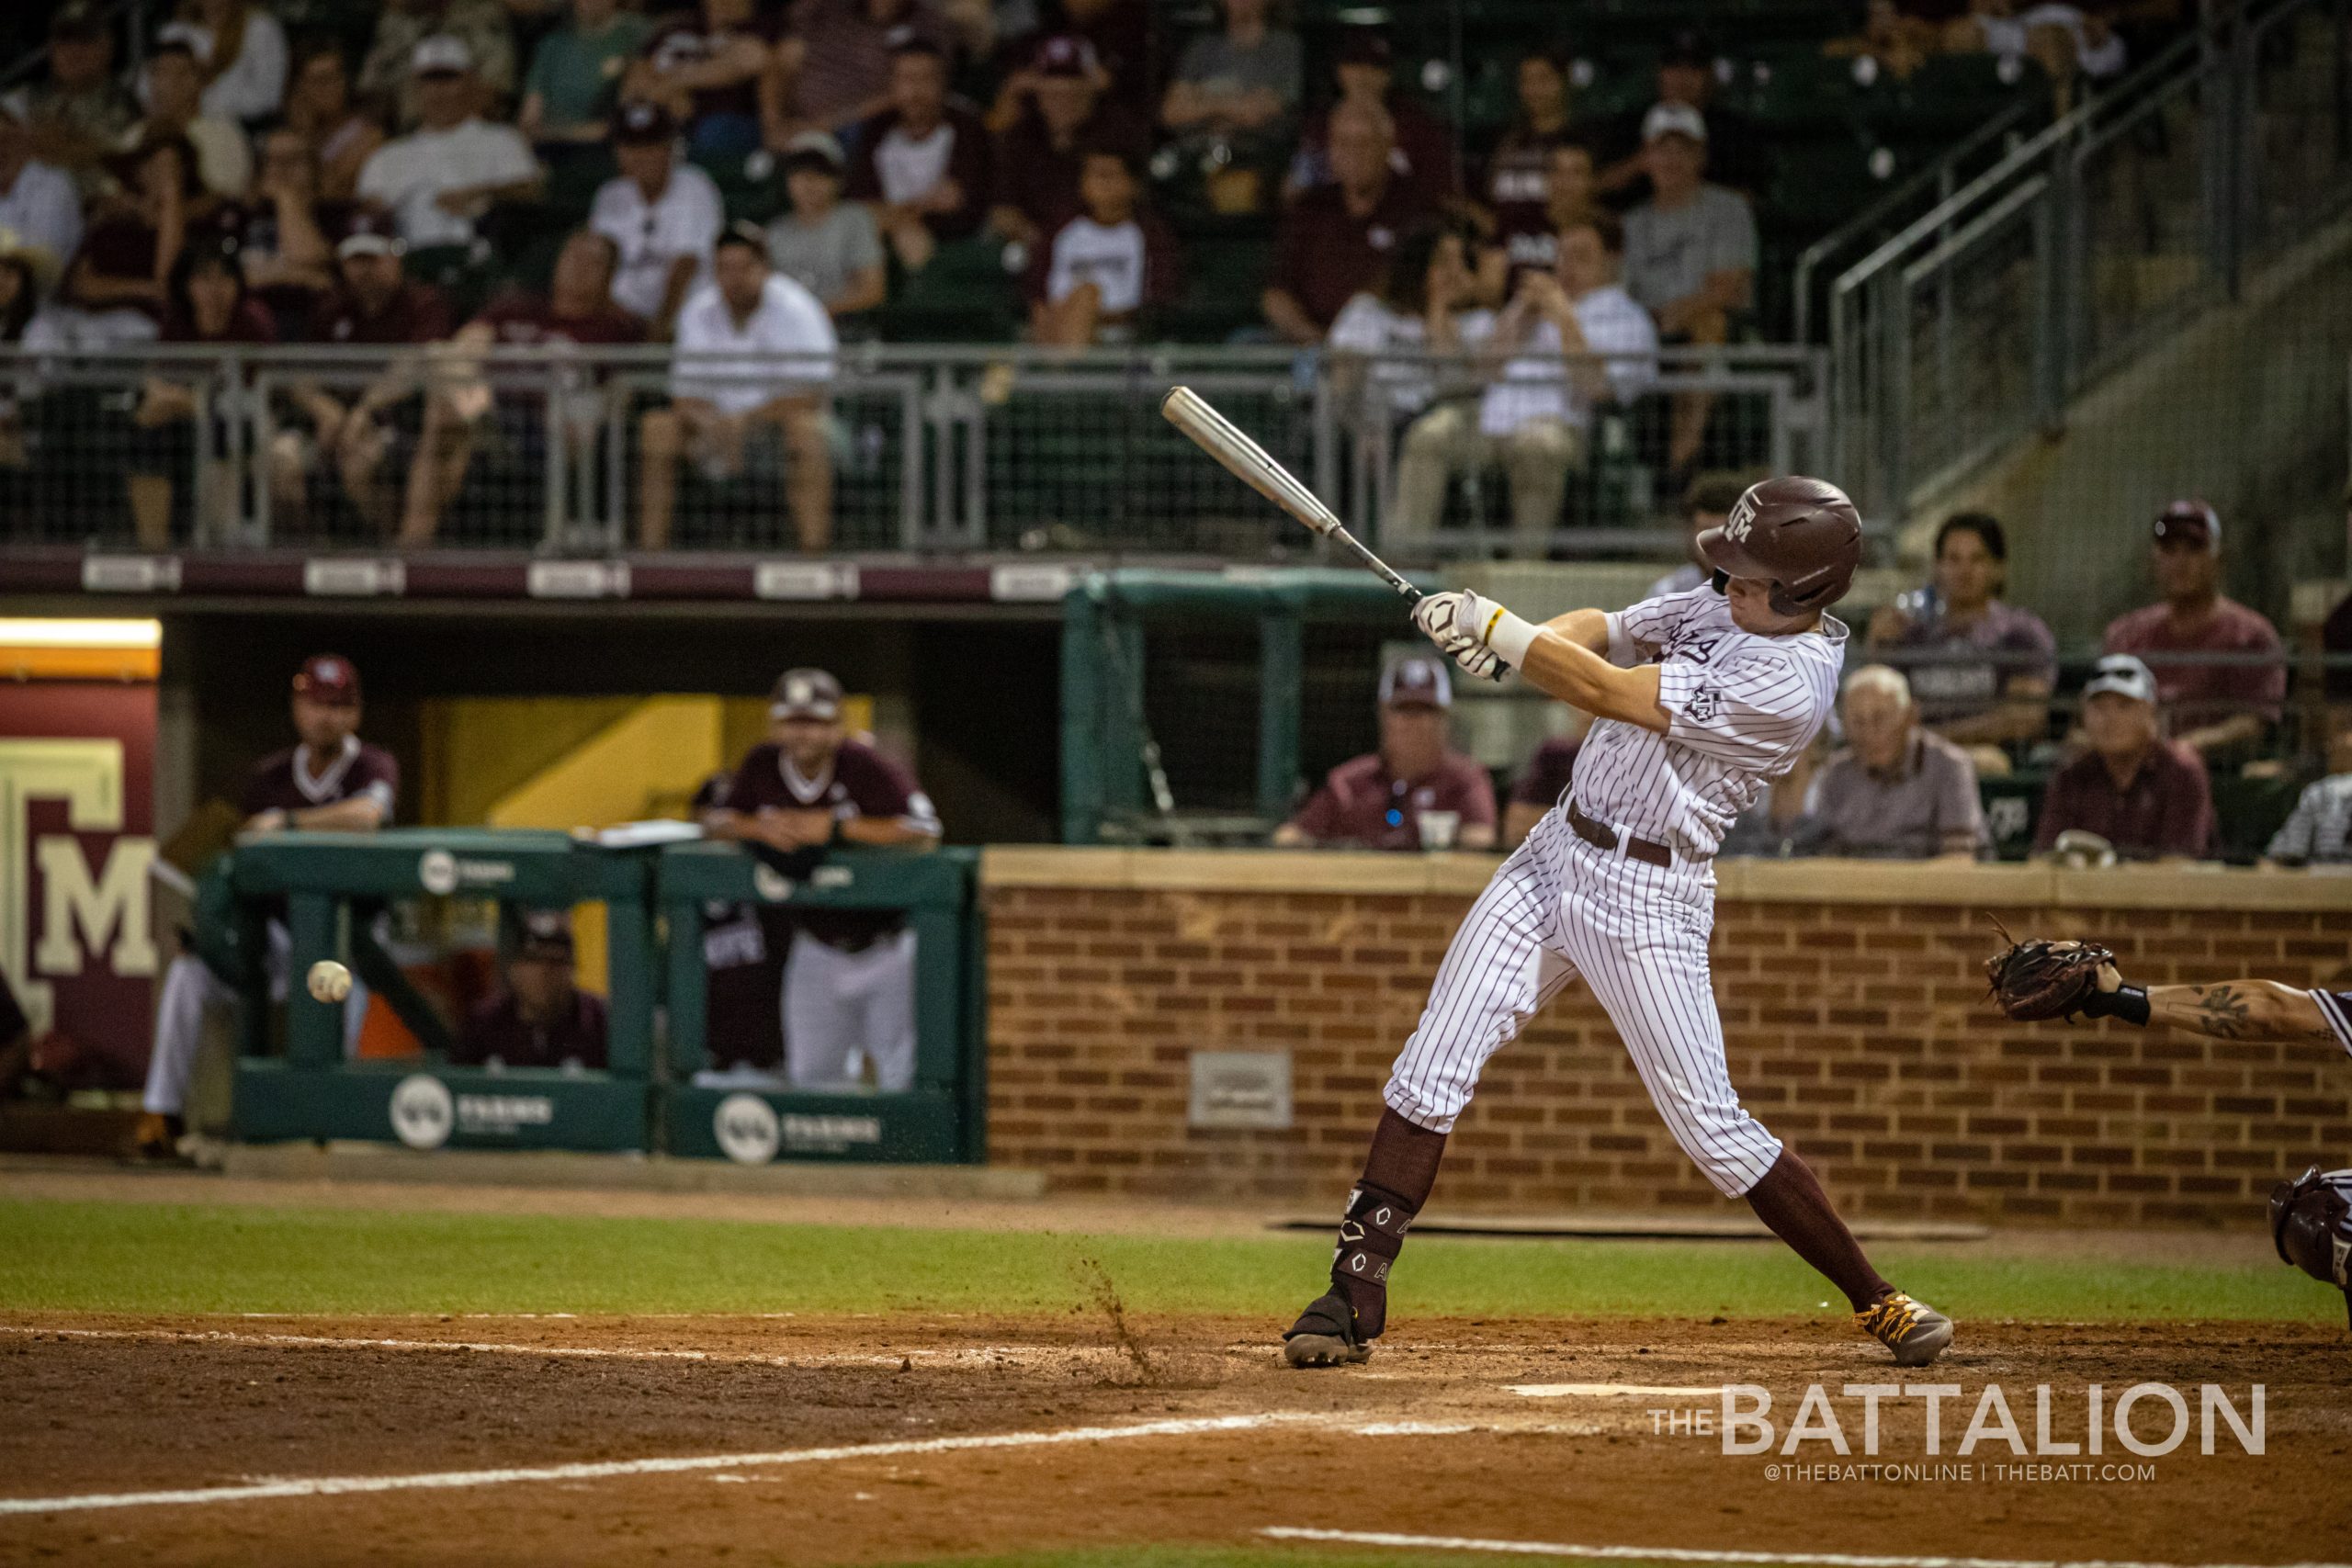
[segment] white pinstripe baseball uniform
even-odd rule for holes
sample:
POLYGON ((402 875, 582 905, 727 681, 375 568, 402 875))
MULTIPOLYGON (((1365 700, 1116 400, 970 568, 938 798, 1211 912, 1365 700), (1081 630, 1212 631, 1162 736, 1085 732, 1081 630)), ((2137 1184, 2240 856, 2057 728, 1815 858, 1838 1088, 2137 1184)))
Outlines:
POLYGON ((1659 701, 1671 718, 1664 735, 1621 720, 1599 719, 1586 736, 1568 794, 1586 817, 1623 830, 1621 847, 1601 848, 1571 829, 1566 795, 1498 872, 1453 938, 1419 1025, 1393 1066, 1385 1103, 1418 1126, 1450 1133, 1486 1063, 1572 979, 1582 976, 1611 1016, 1651 1097, 1679 1144, 1726 1196, 1745 1194, 1779 1157, 1781 1143, 1741 1108, 1730 1080, 1707 964, 1714 886, 1712 859, 1729 826, 1769 780, 1785 773, 1826 722, 1836 696, 1847 627, 1826 615, 1815 632, 1769 637, 1739 630, 1722 594, 1704 587, 1645 601, 1608 618, 1611 661, 1624 667, 1653 660, 1661 666, 1659 701), (1668 865, 1632 858, 1622 845, 1635 839, 1669 847, 1668 865))
POLYGON ((2318 1007, 2324 1020, 2331 1029, 2339 1043, 2343 1044, 2348 1053, 2352 1053, 2352 990, 2312 989, 2309 994, 2318 1007))

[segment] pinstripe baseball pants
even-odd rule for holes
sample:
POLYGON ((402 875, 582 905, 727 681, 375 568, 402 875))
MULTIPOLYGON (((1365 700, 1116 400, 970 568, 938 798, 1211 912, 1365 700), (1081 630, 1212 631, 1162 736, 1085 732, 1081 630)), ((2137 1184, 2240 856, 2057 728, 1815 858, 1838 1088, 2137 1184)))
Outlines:
POLYGON ((1453 939, 1419 1022, 1394 1065, 1384 1098, 1402 1117, 1431 1131, 1449 1132, 1470 1099, 1485 1063, 1579 975, 1610 1015, 1652 1100, 1681 1148, 1725 1196, 1742 1196, 1769 1170, 1781 1152, 1781 1142, 1743 1110, 1728 1077, 1723 1035, 1710 984, 1708 949, 1713 914, 1713 881, 1702 870, 1657 868, 1585 842, 1555 807, 1501 866, 1453 939))

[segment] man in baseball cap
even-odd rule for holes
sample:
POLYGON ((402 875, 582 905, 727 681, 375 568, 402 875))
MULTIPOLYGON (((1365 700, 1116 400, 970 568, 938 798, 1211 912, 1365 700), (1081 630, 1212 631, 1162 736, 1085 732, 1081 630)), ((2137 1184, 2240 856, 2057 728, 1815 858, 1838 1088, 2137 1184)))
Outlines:
MULTIPOLYGON (((349 660, 338 654, 321 653, 305 660, 291 678, 291 717, 300 743, 263 760, 248 775, 241 804, 246 833, 269 833, 291 829, 317 832, 372 832, 390 819, 396 800, 400 768, 391 754, 357 739, 362 709, 359 674, 349 660)), ((175 1161, 185 1127, 182 1119, 207 1009, 233 1002, 235 993, 192 952, 174 957, 162 980, 142 1106, 144 1115, 125 1156, 139 1161, 175 1161)), ((273 994, 283 995, 286 980, 282 950, 273 945, 269 957, 273 994)), ((365 988, 355 987, 346 1015, 356 1019, 367 1005, 365 988)))
POLYGON ((607 1063, 608 1019, 604 999, 577 987, 573 936, 568 913, 558 908, 522 911, 505 969, 505 987, 471 1013, 449 1058, 453 1064, 523 1068, 603 1069, 607 1063))
POLYGON ((1446 661, 1419 651, 1395 660, 1384 668, 1378 682, 1379 747, 1336 767, 1301 809, 1275 831, 1273 843, 1283 846, 1326 845, 1413 852, 1451 840, 1451 847, 1483 850, 1493 847, 1498 814, 1490 779, 1477 761, 1452 749, 1448 739, 1453 691, 1446 661), (1435 818, 1425 840, 1423 815, 1435 818))
POLYGON ((620 254, 612 296, 624 308, 647 320, 657 337, 665 337, 688 294, 710 281, 714 240, 725 221, 724 203, 715 183, 704 170, 678 157, 679 127, 669 109, 656 101, 636 100, 621 105, 613 117, 611 134, 617 174, 598 188, 591 211, 589 226, 611 239, 620 254))
POLYGON ((2109 625, 2102 642, 2106 652, 2136 654, 2146 660, 2154 675, 2156 695, 2176 739, 2209 763, 2243 761, 2257 751, 2280 715, 2288 678, 2282 645, 2275 627, 2260 613, 2220 593, 2222 529, 2217 511, 2201 499, 2181 499, 2165 505, 2152 523, 2151 569, 2162 602, 2125 615, 2109 625), (2219 656, 2211 663, 2199 660, 2199 654, 2219 656))
POLYGON ((2036 829, 2036 852, 2048 853, 2064 832, 2087 832, 2108 841, 2121 858, 2201 858, 2211 852, 2214 816, 2206 768, 2188 748, 2160 736, 2157 680, 2144 662, 2126 653, 2102 656, 2085 689, 2081 718, 2090 749, 2052 777, 2036 829))
POLYGON ((411 50, 409 79, 416 108, 416 128, 379 147, 362 167, 356 186, 359 198, 390 208, 399 219, 401 236, 413 248, 469 245, 477 238, 476 223, 495 203, 536 196, 542 174, 527 142, 513 125, 489 123, 479 113, 484 97, 472 46, 452 32, 435 32, 418 40, 411 50))
MULTIPOLYGON (((798 857, 839 843, 927 850, 937 842, 942 829, 930 799, 908 770, 869 744, 845 736, 842 683, 828 671, 801 667, 780 675, 770 696, 771 739, 752 749, 734 772, 723 804, 702 816, 707 834, 798 857)), ((775 938, 788 942, 783 998, 787 1075, 797 1088, 843 1087, 871 1065, 876 1088, 899 1091, 911 1087, 915 1075, 914 939, 902 915, 892 911, 808 909, 796 913, 775 938)))

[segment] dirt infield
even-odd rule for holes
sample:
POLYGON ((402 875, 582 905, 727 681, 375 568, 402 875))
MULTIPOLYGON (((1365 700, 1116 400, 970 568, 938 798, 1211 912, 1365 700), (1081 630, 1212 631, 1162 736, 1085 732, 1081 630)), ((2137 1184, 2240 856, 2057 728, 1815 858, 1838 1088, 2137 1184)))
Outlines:
MULTIPOLYGON (((124 1318, 49 1314, 0 1320, 0 1562, 180 1563, 874 1562, 1060 1545, 1168 1541, 1246 1543, 1285 1527, 1683 1550, 2255 1564, 2342 1558, 2352 1354, 2341 1331, 2291 1325, 1972 1325, 1934 1379, 1962 1388, 1942 1408, 1939 1459, 1926 1456, 1924 1400, 1890 1400, 1881 1410, 1878 1461, 1862 1456, 1861 1404, 1842 1384, 1906 1382, 1875 1348, 1825 1322, 1413 1322, 1364 1369, 1302 1375, 1279 1367, 1261 1323, 1201 1317, 1116 1323, 1108 1301, 1059 1317, 124 1318), (2199 1383, 2266 1387, 2266 1456, 2249 1457, 2224 1426, 2209 1458, 2194 1435, 2166 1457, 2041 1458, 2040 1464, 2153 1466, 2151 1476, 1994 1475, 1992 1465, 2020 1463, 2003 1438, 1954 1453, 1985 1384, 2002 1385, 2027 1443, 2035 1441, 2034 1385, 2050 1384, 2053 1438, 2082 1438, 2086 1383, 2117 1395, 2147 1382, 2178 1384, 2196 1416, 2199 1383), (1808 1383, 1826 1384, 1852 1457, 1810 1440, 1793 1456, 1726 1457, 1717 1438, 1656 1433, 1652 1409, 1716 1408, 1724 1382, 1765 1385, 1784 1434, 1808 1383), (1914 1479, 1774 1477, 1768 1465, 1922 1466, 1914 1479), (125 1495, 228 1488, 236 1495, 155 1501, 125 1495)), ((2145 1401, 2134 1429, 2156 1438, 2170 1417, 2145 1401)))

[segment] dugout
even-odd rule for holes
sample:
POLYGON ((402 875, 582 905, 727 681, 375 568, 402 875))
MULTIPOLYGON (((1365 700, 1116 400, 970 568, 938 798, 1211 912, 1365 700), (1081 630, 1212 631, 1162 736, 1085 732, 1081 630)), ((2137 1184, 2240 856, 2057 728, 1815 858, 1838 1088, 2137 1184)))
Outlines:
POLYGON ((779 1158, 900 1163, 979 1163, 986 1154, 985 965, 975 850, 943 849, 922 853, 874 850, 842 850, 789 868, 724 843, 673 845, 659 855, 654 890, 666 950, 666 1080, 658 1097, 661 1145, 670 1154, 759 1165, 779 1158), (831 1092, 783 1087, 772 1077, 731 1081, 715 1071, 704 934, 708 920, 744 905, 765 910, 875 910, 902 913, 914 940, 916 1063, 912 1088, 886 1093, 852 1089, 831 1092))
POLYGON ((609 849, 557 830, 404 829, 365 835, 288 832, 244 841, 209 870, 199 893, 197 927, 203 961, 232 984, 241 1000, 231 1124, 237 1140, 334 1139, 401 1143, 412 1147, 641 1149, 648 1146, 657 979, 650 894, 654 856, 650 850, 609 849), (503 937, 514 910, 594 906, 602 910, 608 1030, 604 1070, 453 1066, 449 1021, 419 987, 416 965, 395 956, 389 913, 395 905, 424 910, 445 929, 458 906, 492 908, 503 937), (313 999, 303 984, 311 964, 339 960, 414 1041, 408 1055, 352 1055, 345 1006, 313 999), (283 959, 274 957, 271 925, 283 921, 283 959), (285 985, 282 1032, 273 981, 285 985))
POLYGON ((1090 574, 1064 597, 1061 637, 1063 840, 1068 844, 1257 842, 1289 815, 1303 782, 1372 747, 1377 737, 1376 689, 1383 651, 1389 642, 1417 638, 1396 592, 1359 569, 1227 570, 1217 571, 1125 570, 1090 574), (1183 738, 1182 749, 1163 750, 1162 735, 1183 738))

